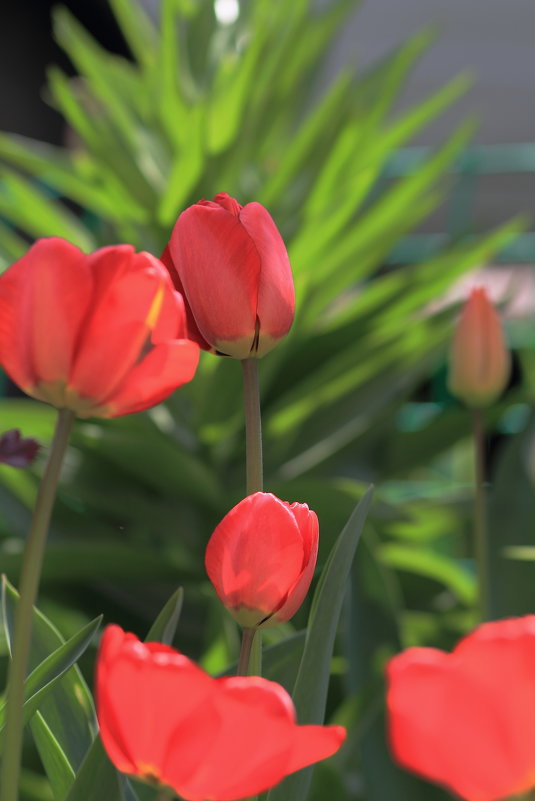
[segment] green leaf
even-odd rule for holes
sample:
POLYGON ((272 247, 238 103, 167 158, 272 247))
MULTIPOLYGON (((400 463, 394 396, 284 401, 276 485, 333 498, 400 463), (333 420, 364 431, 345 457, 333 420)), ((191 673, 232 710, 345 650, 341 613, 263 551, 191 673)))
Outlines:
MULTIPOLYGON (((26 724, 40 706, 42 701, 61 677, 78 659, 85 651, 89 645, 102 620, 101 615, 85 626, 51 654, 39 665, 32 671, 26 680, 25 687, 24 719, 26 724)), ((4 727, 5 703, 0 702, 0 733, 4 727)), ((10 648, 10 632, 6 626, 6 637, 10 648)))
POLYGON ((476 599, 476 587, 475 576, 464 567, 456 560, 439 553, 420 547, 390 543, 386 543, 379 547, 378 554, 383 563, 398 570, 406 571, 435 580, 451 591, 459 600, 467 605, 472 605, 476 599))
POLYGON ((152 625, 146 637, 146 642, 160 642, 171 646, 175 635, 176 629, 182 609, 184 592, 180 586, 167 602, 152 625))
MULTIPOLYGON (((331 656, 343 601, 347 591, 347 581, 358 543, 371 503, 373 491, 371 486, 359 502, 333 548, 323 570, 313 598, 303 655, 293 693, 293 698, 297 712, 297 719, 300 724, 323 724, 330 673, 331 656)), ((278 786, 269 792, 268 801, 302 801, 306 799, 312 776, 310 767, 288 777, 278 786)))
POLYGON ((100 737, 97 737, 89 749, 86 756, 66 797, 65 801, 125 801, 124 789, 125 785, 125 777, 118 772, 109 759, 102 744, 100 737))
MULTIPOLYGON (((57 801, 63 801, 74 778, 76 772, 93 740, 96 725, 92 697, 77 666, 73 665, 62 676, 42 701, 39 709, 29 722, 34 740, 57 801)), ((35 608, 33 618, 33 629, 29 663, 30 671, 39 666, 51 653, 64 644, 64 640, 49 620, 35 608)), ((2 584, 2 604, 4 624, 8 638, 12 638, 14 616, 18 594, 4 577, 2 584)))
POLYGON ((489 584, 491 592, 491 609, 492 619, 531 613, 533 609, 533 589, 535 578, 535 569, 533 547, 533 522, 535 518, 535 500, 533 466, 533 444, 535 440, 535 416, 533 413, 526 430, 512 437, 504 448, 495 476, 494 486, 489 494, 489 511, 488 515, 491 577, 489 584))
POLYGON ((67 208, 62 206, 50 196, 50 192, 46 192, 20 177, 6 167, 0 167, 0 213, 13 224, 19 228, 31 234, 35 238, 45 236, 59 236, 65 238, 87 252, 95 248, 95 242, 89 231, 67 208))

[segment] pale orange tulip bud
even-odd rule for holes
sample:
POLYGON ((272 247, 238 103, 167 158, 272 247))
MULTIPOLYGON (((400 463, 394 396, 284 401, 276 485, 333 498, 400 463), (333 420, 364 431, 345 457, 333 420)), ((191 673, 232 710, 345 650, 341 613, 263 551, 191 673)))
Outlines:
POLYGON ((510 355, 505 343, 499 317, 484 288, 479 287, 472 290, 471 294, 462 311, 455 333, 451 350, 448 384, 450 392, 471 407, 480 408, 487 406, 496 400, 506 387, 510 374, 511 364, 510 355))

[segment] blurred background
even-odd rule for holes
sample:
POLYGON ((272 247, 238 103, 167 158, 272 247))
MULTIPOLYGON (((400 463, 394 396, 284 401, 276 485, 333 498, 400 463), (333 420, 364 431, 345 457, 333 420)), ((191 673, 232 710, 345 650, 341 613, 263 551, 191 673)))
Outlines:
MULTIPOLYGON (((292 333, 261 364, 267 488, 286 500, 308 502, 321 519, 319 572, 347 517, 371 480, 377 485, 374 507, 358 550, 336 644, 328 716, 349 726, 352 734, 340 758, 315 770, 313 800, 328 798, 335 785, 337 801, 431 801, 446 794, 398 770, 390 761, 384 733, 384 663, 391 654, 414 643, 449 648, 477 622, 472 503, 473 462, 470 415, 447 391, 447 358, 454 320, 471 284, 483 283, 501 310, 514 361, 510 385, 486 416, 493 617, 533 612, 535 490, 535 241, 533 211, 535 156, 532 85, 535 9, 530 0, 400 0, 333 0, 329 3, 213 0, 95 0, 54 5, 36 0, 3 7, 0 40, 0 267, 8 267, 37 236, 61 235, 87 250, 123 240, 159 255, 182 208, 224 190, 244 203, 254 199, 266 204, 286 240, 295 277, 298 309, 292 333)), ((204 354, 195 380, 151 412, 111 421, 79 421, 69 450, 44 566, 40 607, 66 637, 97 613, 142 636, 178 583, 185 588, 185 604, 175 644, 216 674, 236 659, 238 633, 215 599, 202 569, 205 543, 217 522, 244 494, 244 451, 240 369, 235 362, 204 354)), ((25 472, 0 464, 0 569, 17 585, 24 537, 54 422, 54 410, 20 396, 4 375, 0 415, 3 430, 16 427, 45 446, 34 466, 25 472)), ((307 604, 292 622, 269 633, 267 644, 286 653, 269 674, 291 689, 301 653, 283 644, 306 626, 307 604)), ((24 801, 46 801, 60 797, 28 737, 24 801)), ((91 683, 94 649, 80 660, 84 676, 91 683)), ((0 638, 0 670, 5 670, 8 647, 0 638)), ((75 773, 85 752, 68 755, 75 773)))

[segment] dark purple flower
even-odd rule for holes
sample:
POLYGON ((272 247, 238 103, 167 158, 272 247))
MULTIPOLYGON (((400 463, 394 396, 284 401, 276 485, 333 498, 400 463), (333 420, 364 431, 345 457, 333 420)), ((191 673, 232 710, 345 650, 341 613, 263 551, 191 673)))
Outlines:
POLYGON ((9 465, 18 468, 26 468, 34 461, 41 446, 34 438, 22 438, 19 429, 13 429, 4 433, 0 438, 0 463, 9 465))

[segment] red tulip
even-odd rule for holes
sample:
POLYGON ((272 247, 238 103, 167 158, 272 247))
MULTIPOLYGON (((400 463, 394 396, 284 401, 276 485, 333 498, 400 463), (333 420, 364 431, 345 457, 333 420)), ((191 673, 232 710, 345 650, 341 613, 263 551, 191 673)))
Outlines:
POLYGON ((15 383, 28 394, 59 408, 68 408, 81 417, 113 417, 143 410, 163 401, 180 385, 193 379, 200 351, 197 344, 185 338, 186 325, 182 298, 174 291, 167 272, 161 263, 148 253, 136 253, 130 245, 107 247, 87 256, 64 239, 50 238, 39 241, 0 277, 0 362, 15 383))
POLYGON ((478 408, 487 406, 497 399, 506 387, 510 373, 510 356, 505 344, 500 320, 484 288, 474 288, 464 307, 456 329, 451 351, 449 382, 450 392, 470 406, 478 408))
POLYGON ((243 206, 224 192, 209 201, 203 200, 187 209, 179 216, 162 259, 168 268, 176 287, 184 296, 188 313, 189 335, 204 348, 240 359, 264 356, 289 330, 293 321, 295 302, 293 279, 286 249, 280 234, 267 210, 256 201, 243 206))
POLYGON ((207 545, 205 561, 206 569, 220 599, 242 626, 249 627, 273 625, 291 618, 300 606, 309 588, 315 567, 318 549, 318 522, 316 514, 305 504, 295 503, 291 505, 271 494, 259 492, 245 498, 226 515, 216 528, 207 545))
POLYGON ((535 785, 535 615, 483 624, 460 642, 451 654, 428 648, 412 648, 391 659, 388 668, 388 699, 390 739, 395 758, 405 767, 446 786, 468 801, 492 801, 525 792, 535 785))
POLYGON ((134 635, 125 633, 118 626, 109 626, 103 636, 97 666, 97 707, 103 745, 117 769, 143 779, 168 785, 187 801, 229 801, 254 795, 270 788, 290 773, 332 755, 337 751, 345 738, 343 727, 297 726, 291 698, 281 686, 258 677, 213 679, 183 655, 169 647, 155 643, 142 644, 134 635))

